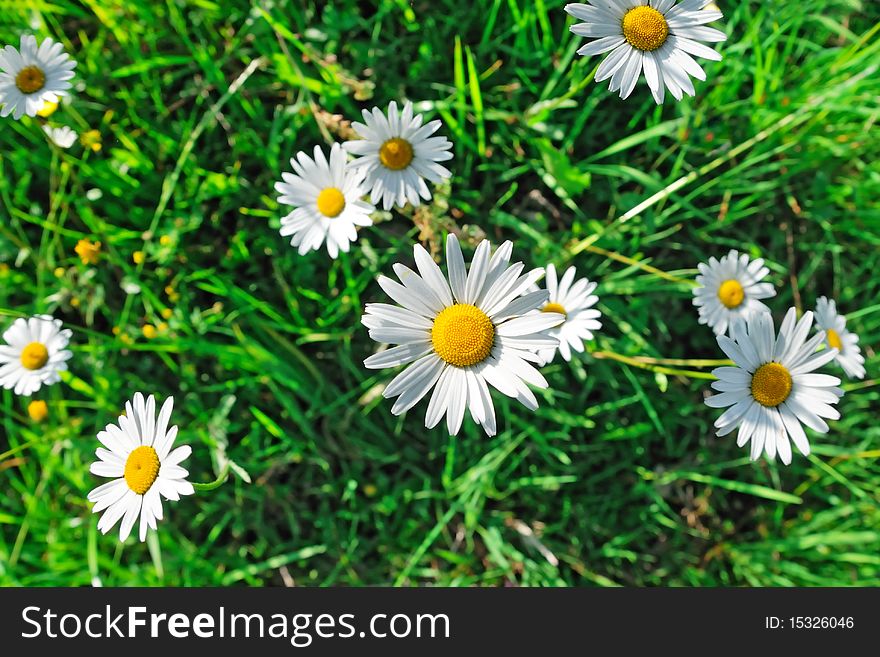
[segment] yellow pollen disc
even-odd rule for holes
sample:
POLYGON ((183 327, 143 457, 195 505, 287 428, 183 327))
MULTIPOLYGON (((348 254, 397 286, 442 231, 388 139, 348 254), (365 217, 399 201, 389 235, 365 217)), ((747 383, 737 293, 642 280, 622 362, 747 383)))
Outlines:
POLYGON ((330 187, 322 190, 318 195, 316 204, 320 213, 329 218, 334 218, 341 214, 345 207, 345 198, 342 192, 338 188, 330 187))
POLYGON ((783 365, 773 362, 762 364, 752 376, 751 387, 751 394, 756 401, 766 407, 776 407, 787 399, 792 389, 792 378, 789 372, 783 365))
POLYGON ((567 316, 567 313, 565 309, 561 304, 550 302, 545 305, 542 309, 542 312, 548 312, 558 313, 567 316))
POLYGON ((401 138, 392 138, 383 143, 379 152, 379 158, 381 163, 387 168, 393 170, 402 170, 409 166, 413 159, 414 155, 412 145, 407 141, 401 138))
POLYGON ((36 66, 31 65, 21 69, 15 78, 15 86, 24 94, 29 94, 37 92, 44 87, 45 81, 45 75, 43 71, 36 66))
POLYGON ((49 359, 49 355, 46 346, 38 342, 32 342, 25 346, 21 353, 21 360, 22 366, 29 370, 38 370, 45 366, 49 359))
POLYGON ((160 461, 154 448, 149 446, 141 446, 132 451, 127 458, 124 470, 124 478, 129 488, 134 492, 141 495, 147 493, 157 478, 160 467, 160 461))
POLYGON ((829 347, 842 351, 843 347, 841 339, 838 333, 833 329, 828 329, 826 332, 826 341, 829 347))
POLYGON ((467 367, 481 362, 488 357, 494 344, 495 328, 489 317, 481 310, 471 304, 456 304, 443 309, 436 318, 431 333, 431 339, 435 352, 446 362, 457 367, 467 367))
POLYGON ((737 280, 731 279, 723 282, 719 288, 717 294, 719 299, 724 306, 729 309, 734 309, 741 305, 745 296, 743 287, 737 280))
POLYGON ((669 27, 663 14, 648 6, 638 6, 628 11, 623 17, 622 26, 623 35, 628 43, 635 48, 644 51, 653 51, 661 47, 665 42, 669 33, 669 27))

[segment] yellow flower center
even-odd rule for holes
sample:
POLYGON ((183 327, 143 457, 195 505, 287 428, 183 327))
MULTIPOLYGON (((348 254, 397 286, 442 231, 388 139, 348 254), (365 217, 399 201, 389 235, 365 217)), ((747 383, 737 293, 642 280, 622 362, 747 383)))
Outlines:
POLYGON ((467 367, 481 362, 489 356, 495 339, 495 328, 489 317, 477 307, 469 304, 456 304, 443 309, 436 318, 431 333, 431 339, 435 351, 443 360, 452 365, 460 367, 467 367))
POLYGON ((157 478, 160 467, 160 463, 157 453, 153 447, 147 446, 142 446, 133 450, 128 456, 124 470, 124 477, 127 484, 132 491, 141 495, 147 493, 157 478))
POLYGON ((718 290, 718 298, 725 307, 729 309, 734 309, 741 305, 745 296, 743 287, 737 280, 731 279, 723 282, 718 290))
POLYGON ((404 139, 395 137, 384 142, 379 151, 379 158, 381 163, 387 168, 393 170, 402 170, 409 166, 413 159, 414 155, 412 145, 404 139))
POLYGON ((644 51, 654 51, 664 44, 669 33, 669 27, 663 14, 648 6, 638 6, 628 11, 624 16, 622 22, 623 35, 628 43, 635 48, 644 51))
POLYGON ((45 75, 43 71, 36 66, 30 65, 21 69, 15 78, 15 86, 24 94, 31 94, 36 92, 43 88, 45 83, 45 75))
POLYGON ((828 329, 826 332, 826 341, 829 347, 842 351, 843 347, 841 339, 838 333, 833 329, 828 329))
POLYGON ((49 359, 49 355, 46 346, 38 342, 32 342, 25 346, 21 353, 21 360, 22 366, 29 370, 38 370, 45 366, 49 359))
POLYGON ((776 407, 787 399, 792 389, 792 378, 790 373, 782 364, 770 362, 760 366, 753 375, 751 383, 751 394, 756 401, 766 407, 776 407))
POLYGON ((333 187, 329 187, 322 190, 319 194, 316 201, 317 207, 320 213, 329 218, 334 218, 341 214, 344 209, 346 204, 344 194, 337 188, 333 187))
POLYGON ((561 304, 550 302, 545 305, 542 309, 542 312, 548 312, 558 313, 567 316, 567 313, 565 309, 561 304))

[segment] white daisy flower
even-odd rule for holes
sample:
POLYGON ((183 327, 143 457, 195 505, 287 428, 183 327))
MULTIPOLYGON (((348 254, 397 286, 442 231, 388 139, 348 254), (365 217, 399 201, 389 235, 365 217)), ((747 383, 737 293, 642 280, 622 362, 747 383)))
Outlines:
POLYGON ((707 263, 700 263, 698 267, 700 274, 695 278, 699 286, 693 289, 693 304, 698 307, 699 324, 707 324, 718 335, 724 334, 736 323, 747 320, 756 313, 770 311, 760 300, 775 296, 776 292, 771 283, 761 283, 769 272, 762 259, 750 260, 747 254, 740 254, 734 249, 719 260, 713 257, 707 263))
POLYGON ((609 91, 618 91, 623 100, 631 94, 643 70, 648 85, 657 104, 663 103, 666 88, 679 101, 684 93, 693 96, 695 92, 691 77, 704 81, 707 75, 691 55, 717 61, 722 59, 719 54, 698 41, 717 42, 726 40, 726 34, 703 25, 723 18, 720 11, 702 10, 712 0, 640 0, 589 0, 589 4, 577 3, 565 5, 565 11, 583 22, 571 26, 570 30, 576 35, 595 39, 577 51, 584 56, 611 52, 596 70, 595 81, 600 82, 610 78, 609 91))
POLYGON ((346 169, 347 155, 337 142, 331 146, 329 163, 320 146, 314 146, 314 160, 301 150, 289 161, 296 174, 282 173, 283 182, 277 182, 274 189, 281 194, 278 201, 284 204, 294 206, 295 210, 281 220, 281 236, 292 236, 291 245, 297 247, 300 255, 319 249, 324 242, 330 256, 335 259, 339 252, 349 252, 350 244, 357 239, 357 227, 372 225, 370 215, 376 208, 361 199, 367 192, 362 188, 363 174, 346 169))
POLYGON ((94 503, 92 513, 104 512, 98 522, 98 529, 105 534, 121 519, 119 539, 125 541, 139 516, 139 539, 144 542, 149 526, 157 530, 157 520, 164 518, 160 495, 175 502, 183 495, 192 495, 195 489, 186 479, 188 471, 178 465, 191 454, 191 447, 184 445, 170 450, 179 431, 177 426, 168 427, 173 406, 173 397, 167 398, 156 418, 156 404, 153 394, 146 398, 140 393, 136 393, 132 402, 126 402, 125 415, 118 417, 118 425, 110 424, 96 436, 106 449, 98 448, 96 454, 99 460, 91 464, 90 470, 93 474, 114 479, 93 489, 88 495, 88 500, 94 503))
POLYGON ((44 385, 51 385, 60 381, 59 372, 69 369, 66 361, 72 357, 72 352, 66 349, 72 334, 71 329, 62 329, 62 321, 47 315, 38 315, 27 319, 19 318, 2 335, 7 345, 0 345, 0 387, 13 390, 15 394, 29 396, 37 391, 44 385))
POLYGON ((42 41, 38 47, 36 38, 32 35, 23 35, 20 40, 19 50, 8 44, 0 53, 0 116, 5 117, 11 114, 16 121, 26 114, 33 118, 46 102, 58 102, 59 97, 67 94, 76 64, 64 51, 62 45, 49 38, 42 41))
POLYGON ((478 245, 471 266, 467 271, 457 237, 449 234, 446 244, 448 281, 430 255, 417 243, 413 249, 418 273, 400 263, 393 267, 402 285, 382 275, 378 281, 381 287, 399 306, 380 303, 367 304, 362 321, 377 342, 399 345, 366 358, 365 366, 374 370, 413 363, 390 382, 383 393, 386 398, 398 397, 392 409, 393 415, 400 415, 415 405, 433 388, 425 420, 426 428, 436 427, 445 414, 449 433, 459 432, 466 408, 489 436, 496 433, 495 411, 487 383, 534 411, 539 404, 526 383, 546 389, 547 381, 529 362, 539 363, 538 350, 556 347, 557 340, 543 333, 562 322, 565 317, 556 313, 531 313, 546 302, 548 294, 545 290, 525 293, 544 271, 536 268, 523 275, 523 263, 509 264, 513 244, 508 241, 501 245, 490 258, 490 243, 485 240, 478 245))
MULTIPOLYGON (((584 352, 584 342, 593 338, 593 331, 601 328, 601 323, 597 321, 601 314, 594 306, 598 301, 598 297, 593 293, 598 285, 584 277, 574 282, 576 271, 574 266, 570 266, 559 281, 554 264, 549 264, 546 269, 547 288, 549 295, 548 302, 541 308, 541 312, 552 312, 561 314, 566 318, 562 324, 548 331, 548 335, 559 340, 558 351, 566 361, 571 361, 572 351, 580 353, 584 352)), ((550 363, 556 355, 557 347, 538 351, 544 365, 550 363)))
POLYGON ((718 345, 737 366, 717 368, 711 373, 719 379, 710 386, 721 393, 705 399, 706 405, 715 408, 730 407, 714 422, 719 437, 739 428, 737 444, 741 447, 751 440, 751 459, 756 460, 763 450, 771 460, 778 454, 784 464, 790 464, 792 454, 789 437, 804 456, 811 452, 802 424, 821 433, 827 433, 829 427, 822 418, 839 419, 840 413, 830 405, 835 404, 843 394, 837 377, 812 372, 833 359, 837 353, 834 349, 815 352, 826 336, 823 330, 807 341, 814 314, 807 312, 796 324, 796 311, 792 307, 786 314, 777 337, 771 313, 758 313, 750 317, 746 325, 739 323, 733 329, 733 339, 723 335, 717 337, 718 345))
POLYGON ((864 360, 858 345, 859 336, 846 329, 846 317, 838 313, 835 301, 822 296, 817 300, 815 313, 817 329, 825 331, 825 344, 829 347, 838 351, 835 359, 849 377, 862 379, 865 375, 864 360))
POLYGON ((348 166, 365 171, 367 185, 371 190, 371 202, 376 203, 381 198, 384 210, 389 210, 395 205, 402 207, 408 202, 414 206, 420 205, 420 199, 431 200, 431 194, 424 179, 436 183, 451 176, 451 172, 438 163, 452 158, 451 143, 446 137, 430 137, 441 125, 441 121, 435 120, 423 126, 423 115, 413 116, 413 104, 407 101, 400 114, 396 102, 390 101, 387 118, 376 106, 371 112, 366 109, 362 111, 365 123, 352 122, 352 127, 362 139, 349 141, 344 144, 345 149, 358 157, 348 166))
POLYGON ((69 127, 65 126, 54 128, 44 124, 42 129, 50 140, 56 145, 63 149, 68 149, 75 143, 78 137, 77 133, 69 127))

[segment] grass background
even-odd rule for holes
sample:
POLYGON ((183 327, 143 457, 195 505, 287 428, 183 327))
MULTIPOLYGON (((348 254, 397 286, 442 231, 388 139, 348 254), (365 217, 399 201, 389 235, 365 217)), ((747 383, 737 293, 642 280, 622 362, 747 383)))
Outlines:
POLYGON ((50 404, 50 419, 40 426, 27 420, 26 401, 0 390, 0 583, 8 585, 411 585, 880 585, 880 429, 877 425, 880 322, 880 71, 880 9, 875 2, 832 0, 723 2, 724 62, 704 62, 709 80, 697 85, 697 98, 656 107, 642 81, 626 103, 589 79, 600 58, 580 58, 561 0, 261 2, 111 0, 0 2, 0 43, 16 44, 23 30, 61 39, 78 62, 75 95, 48 122, 101 133, 101 151, 52 149, 35 119, 0 122, 0 325, 30 313, 51 312, 75 330, 70 376, 37 394, 50 404), (365 302, 386 300, 374 279, 397 261, 409 262, 414 240, 435 246, 452 229, 469 241, 514 239, 516 257, 535 267, 553 261, 599 281, 604 327, 584 357, 544 368, 551 385, 535 415, 495 394, 500 433, 490 439, 468 422, 458 438, 423 427, 425 403, 398 419, 379 393, 393 373, 366 371, 361 362, 376 349, 358 320, 365 302), (767 259, 778 295, 771 304, 777 323, 790 305, 809 310, 820 294, 837 298, 867 352, 867 380, 849 385, 829 435, 810 434, 814 452, 790 465, 750 461, 732 437, 716 438, 711 425, 719 412, 703 406, 709 368, 688 360, 724 358, 708 329, 697 324, 690 298, 696 263, 734 247, 767 259), (295 151, 345 138, 361 108, 411 98, 454 143, 453 180, 420 210, 379 214, 348 257, 298 256, 277 232, 282 214, 272 186, 295 151), (229 458, 237 469, 222 488, 166 505, 166 519, 145 544, 100 535, 85 496, 100 480, 87 472, 101 430, 136 390, 174 396, 182 440, 193 445, 191 480, 210 481, 229 458), (85 267, 72 250, 83 236, 103 242, 102 262, 85 267), (156 338, 145 338, 142 326, 164 323, 156 338))

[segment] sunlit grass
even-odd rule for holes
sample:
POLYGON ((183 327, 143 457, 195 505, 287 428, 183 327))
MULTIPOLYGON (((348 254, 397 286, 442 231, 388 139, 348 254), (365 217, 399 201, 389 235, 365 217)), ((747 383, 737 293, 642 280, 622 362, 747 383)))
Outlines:
POLYGON ((561 1, 487 0, 472 3, 384 0, 370 13, 359 2, 177 3, 58 0, 40 12, 4 10, 0 43, 15 43, 32 22, 61 41, 78 62, 76 96, 47 118, 0 124, 0 327, 21 315, 50 311, 75 330, 70 376, 41 394, 50 415, 41 425, 28 419, 27 401, 0 390, 0 583, 26 585, 390 584, 491 585, 880 585, 880 429, 876 425, 880 328, 880 105, 880 14, 875 3, 841 0, 720 2, 728 37, 695 98, 656 107, 643 81, 626 103, 590 79, 599 59, 578 57, 561 1), (518 256, 534 267, 551 261, 597 280, 604 326, 585 357, 545 367, 550 386, 536 415, 495 394, 499 433, 490 439, 468 422, 458 438, 423 428, 424 401, 401 420, 379 393, 390 374, 361 366, 375 348, 359 321, 364 302, 385 300, 374 278, 410 255, 416 239, 436 249, 447 230, 460 230, 464 241, 514 239, 518 256), (809 310, 821 294, 835 298, 866 351, 868 379, 848 385, 829 435, 810 434, 814 455, 795 455, 792 466, 750 460, 731 437, 714 437, 715 412, 703 405, 708 373, 724 356, 690 304, 696 263, 732 248, 765 258, 779 294, 771 303, 777 323, 790 305, 809 310), (281 237, 273 184, 295 151, 347 138, 361 108, 409 98, 454 142, 453 180, 419 211, 380 213, 350 254, 332 262, 321 252, 300 257, 281 237), (192 481, 211 482, 230 458, 236 465, 224 487, 177 502, 145 545, 100 535, 85 496, 98 480, 88 473, 98 433, 136 390, 176 398, 175 419, 194 453, 187 463, 192 481), (63 152, 48 146, 41 122, 89 132, 88 143, 63 152), (80 239, 102 243, 99 261, 85 265, 74 249, 80 239))

